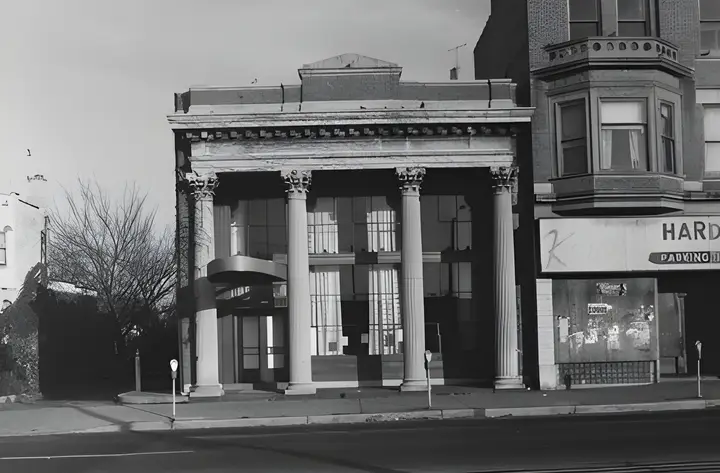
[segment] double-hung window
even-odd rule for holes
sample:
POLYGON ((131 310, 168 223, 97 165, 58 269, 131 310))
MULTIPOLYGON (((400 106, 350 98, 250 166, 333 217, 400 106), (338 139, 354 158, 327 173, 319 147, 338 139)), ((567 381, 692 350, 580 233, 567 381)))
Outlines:
POLYGON ((600 106, 602 128, 601 135, 600 169, 604 171, 624 171, 628 172, 648 170, 647 141, 647 117, 645 101, 636 101, 625 100, 621 101, 602 101, 600 106))
POLYGON ((720 107, 706 107, 704 111, 705 152, 705 173, 720 176, 720 107))
POLYGON ((659 125, 660 141, 660 157, 659 168, 661 172, 673 174, 677 173, 676 154, 675 129, 674 122, 674 112, 672 104, 664 102, 660 102, 660 121, 659 125))
POLYGON ((627 37, 642 37, 650 35, 649 12, 649 5, 647 0, 617 0, 617 30, 618 36, 627 37))
POLYGON ((569 26, 570 40, 596 36, 609 36, 642 37, 652 35, 651 19, 654 15, 649 0, 616 0, 612 1, 590 0, 569 0, 569 26))
POLYGON ((559 104, 557 108, 556 119, 558 147, 558 167, 560 177, 589 173, 588 146, 588 137, 586 113, 586 99, 582 99, 559 104))
POLYGON ((586 37, 601 36, 601 25, 600 0, 569 0, 570 40, 586 37))

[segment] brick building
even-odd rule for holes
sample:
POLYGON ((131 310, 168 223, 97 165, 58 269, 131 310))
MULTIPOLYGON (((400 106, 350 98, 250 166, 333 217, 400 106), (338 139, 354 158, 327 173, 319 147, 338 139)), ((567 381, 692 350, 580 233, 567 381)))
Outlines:
POLYGON ((519 156, 531 154, 534 192, 520 195, 521 204, 534 208, 535 225, 518 231, 534 233, 537 243, 525 264, 537 275, 535 309, 524 316, 526 350, 532 349, 537 357, 535 364, 542 388, 555 388, 567 379, 576 384, 598 385, 657 382, 660 377, 694 373, 697 357, 695 341, 703 341, 703 367, 707 374, 720 374, 720 348, 712 336, 719 329, 717 289, 720 285, 720 56, 720 3, 716 0, 492 0, 492 13, 475 50, 476 79, 505 76, 518 84, 518 105, 536 107, 531 136, 518 143, 519 156))
MULTIPOLYGON (((430 367, 434 381, 487 380, 499 388, 521 388, 513 225, 513 195, 517 187, 516 134, 528 133, 532 110, 515 105, 515 86, 510 80, 433 83, 402 81, 399 65, 348 53, 299 68, 300 84, 266 87, 194 88, 176 96, 176 112, 168 117, 175 134, 178 181, 179 306, 182 313, 182 384, 193 396, 218 396, 225 390, 267 387, 293 394, 313 393, 318 387, 397 386, 409 390, 425 390, 424 351, 434 352, 430 367)), ((533 184, 520 173, 520 187, 533 184)))

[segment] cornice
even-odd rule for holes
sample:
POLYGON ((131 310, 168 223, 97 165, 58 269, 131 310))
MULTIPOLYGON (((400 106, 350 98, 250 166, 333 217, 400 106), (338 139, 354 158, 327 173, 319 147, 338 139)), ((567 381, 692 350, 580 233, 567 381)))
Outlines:
POLYGON ((493 123, 530 123, 535 108, 527 107, 514 107, 479 110, 392 110, 353 112, 298 112, 239 114, 211 114, 203 115, 176 113, 166 116, 173 130, 202 129, 232 129, 293 128, 314 127, 319 126, 332 127, 353 126, 357 127, 414 125, 432 127, 439 125, 493 123))
POLYGON ((435 126, 393 126, 389 127, 372 125, 359 127, 337 126, 282 127, 223 129, 219 130, 205 129, 187 130, 181 133, 185 139, 195 142, 200 141, 232 141, 301 140, 334 139, 373 138, 414 138, 419 139, 433 137, 459 137, 490 136, 513 137, 520 133, 520 127, 507 124, 489 124, 477 126, 466 125, 450 126, 445 125, 435 126))

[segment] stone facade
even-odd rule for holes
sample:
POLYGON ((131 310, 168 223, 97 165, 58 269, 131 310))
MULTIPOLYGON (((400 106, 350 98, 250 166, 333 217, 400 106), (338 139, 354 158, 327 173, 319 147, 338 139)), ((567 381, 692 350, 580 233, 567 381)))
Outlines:
POLYGON ((498 388, 523 388, 520 372, 513 222, 513 196, 518 193, 515 136, 525 133, 533 111, 515 103, 516 85, 509 80, 425 84, 400 81, 401 66, 349 53, 299 68, 301 84, 230 89, 200 88, 176 95, 176 112, 168 117, 176 137, 179 239, 188 242, 179 261, 184 275, 178 290, 186 306, 181 338, 183 386, 197 396, 219 396, 225 390, 267 386, 291 394, 310 394, 320 387, 398 384, 402 390, 425 390, 424 350, 431 349, 435 355, 429 367, 436 383, 462 379, 495 381, 498 388))

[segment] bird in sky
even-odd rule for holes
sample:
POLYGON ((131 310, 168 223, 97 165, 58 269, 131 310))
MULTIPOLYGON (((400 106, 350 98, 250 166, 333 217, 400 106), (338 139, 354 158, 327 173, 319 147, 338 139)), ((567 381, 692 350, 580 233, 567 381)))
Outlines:
POLYGON ((31 152, 30 149, 27 149, 27 156, 31 156, 31 152))

